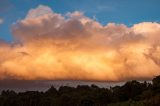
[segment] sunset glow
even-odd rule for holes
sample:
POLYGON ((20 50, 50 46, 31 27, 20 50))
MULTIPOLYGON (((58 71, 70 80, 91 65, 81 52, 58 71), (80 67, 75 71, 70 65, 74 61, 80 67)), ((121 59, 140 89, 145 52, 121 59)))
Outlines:
POLYGON ((160 74, 160 24, 156 22, 142 22, 129 27, 123 24, 109 23, 107 25, 103 25, 97 21, 86 16, 81 12, 77 11, 64 14, 55 13, 50 7, 41 5, 36 8, 32 9, 31 8, 25 18, 18 21, 12 25, 11 30, 12 31, 14 40, 10 43, 4 41, 0 41, 0 80, 4 79, 47 80, 77 80, 100 81, 118 81, 134 79, 140 79, 140 80, 153 78, 155 76, 160 74))

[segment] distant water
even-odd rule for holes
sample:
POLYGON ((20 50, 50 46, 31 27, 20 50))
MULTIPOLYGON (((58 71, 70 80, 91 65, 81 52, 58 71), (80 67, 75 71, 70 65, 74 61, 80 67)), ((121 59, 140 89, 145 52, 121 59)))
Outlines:
POLYGON ((78 85, 89 85, 89 86, 93 84, 96 85, 101 88, 107 88, 112 87, 118 85, 122 85, 126 82, 99 82, 83 81, 38 81, 40 80, 36 81, 31 81, 15 80, 1 80, 0 83, 0 93, 3 90, 8 90, 6 89, 17 91, 15 92, 26 91, 45 91, 51 87, 49 86, 53 86, 52 85, 56 88, 58 89, 61 86, 65 86, 76 87, 78 85))

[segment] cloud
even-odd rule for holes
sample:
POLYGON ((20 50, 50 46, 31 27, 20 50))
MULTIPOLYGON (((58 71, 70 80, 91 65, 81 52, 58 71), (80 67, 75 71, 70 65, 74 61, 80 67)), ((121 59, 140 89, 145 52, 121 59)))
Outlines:
MULTIPOLYGON (((18 92, 27 91, 36 90, 38 89, 40 91, 44 91, 48 88, 49 88, 52 83, 50 85, 49 81, 37 81, 23 80, 13 80, 9 79, 7 80, 0 80, 0 91, 1 93, 4 89, 8 89, 13 90, 18 92)), ((57 87, 56 85, 55 87, 57 87)))
POLYGON ((1 17, 0 19, 0 24, 4 23, 3 22, 3 19, 1 17))
POLYGON ((75 80, 118 81, 134 79, 150 79, 154 76, 160 74, 160 66, 159 62, 160 58, 159 56, 160 50, 159 36, 160 32, 160 24, 152 22, 144 22, 136 24, 131 27, 127 27, 126 25, 122 24, 109 23, 104 26, 98 22, 93 19, 86 17, 82 12, 76 11, 72 13, 68 13, 64 15, 56 13, 47 6, 40 5, 36 8, 30 10, 24 19, 19 21, 12 26, 12 32, 14 36, 14 43, 10 44, 0 41, 0 56, 1 54, 0 63, 0 79, 14 79, 37 80, 41 79, 46 80, 75 80))
POLYGON ((28 13, 26 17, 26 19, 31 19, 41 16, 48 14, 53 14, 53 11, 51 10, 52 9, 46 6, 40 5, 35 9, 31 9, 28 13))

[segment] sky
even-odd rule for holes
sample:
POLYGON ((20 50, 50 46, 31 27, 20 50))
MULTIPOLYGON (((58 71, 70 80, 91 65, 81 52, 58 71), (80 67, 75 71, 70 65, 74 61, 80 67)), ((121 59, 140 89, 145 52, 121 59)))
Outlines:
POLYGON ((64 14, 68 12, 79 11, 83 12, 85 15, 91 18, 95 19, 99 22, 104 25, 111 22, 118 23, 122 23, 128 25, 126 26, 131 26, 136 23, 149 21, 154 22, 159 22, 160 20, 159 21, 160 14, 158 14, 160 9, 160 5, 159 7, 160 1, 158 0, 81 0, 80 2, 76 0, 0 0, 0 21, 1 25, 0 26, 0 30, 1 34, 0 35, 0 39, 2 39, 6 41, 12 41, 12 34, 10 28, 11 27, 13 23, 15 23, 19 20, 23 19, 31 8, 35 8, 39 5, 45 5, 50 7, 54 11, 58 13, 64 14))
POLYGON ((17 80, 69 80, 92 81, 126 81, 135 79, 138 80, 150 80, 155 76, 160 74, 160 32, 160 25, 159 20, 160 14, 158 14, 160 9, 159 4, 160 4, 159 0, 91 0, 81 0, 80 2, 75 0, 7 0, 0 0, 0 75, 0 80, 8 80, 12 79, 17 80))

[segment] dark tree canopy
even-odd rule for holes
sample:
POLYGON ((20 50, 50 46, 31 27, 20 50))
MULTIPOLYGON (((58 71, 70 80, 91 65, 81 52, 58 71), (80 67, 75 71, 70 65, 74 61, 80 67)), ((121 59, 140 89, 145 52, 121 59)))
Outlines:
POLYGON ((99 88, 98 86, 94 85, 89 86, 87 85, 79 85, 76 87, 62 86, 58 89, 57 89, 53 86, 50 87, 47 91, 43 92, 35 91, 31 91, 21 92, 17 93, 11 90, 4 90, 1 92, 0 99, 0 106, 160 106, 160 76, 156 76, 158 77, 153 78, 152 83, 147 83, 146 81, 142 82, 139 82, 135 80, 126 82, 124 85, 107 88, 99 88))

